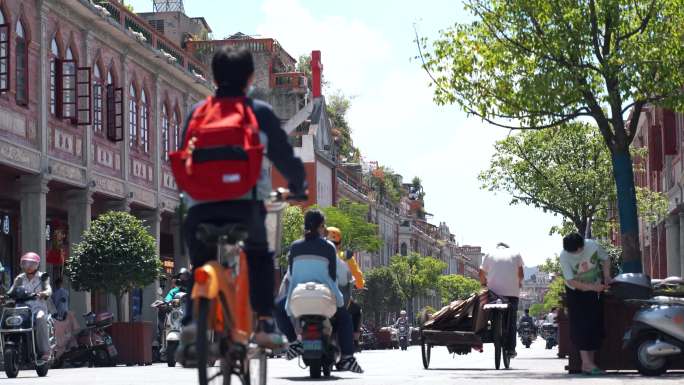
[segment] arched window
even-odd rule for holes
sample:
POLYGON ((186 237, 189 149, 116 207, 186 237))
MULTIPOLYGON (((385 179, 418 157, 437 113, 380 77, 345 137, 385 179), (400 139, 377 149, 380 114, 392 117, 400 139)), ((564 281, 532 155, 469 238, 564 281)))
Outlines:
POLYGON ((76 73, 77 67, 76 62, 76 58, 72 49, 71 46, 67 48, 62 69, 61 81, 61 95, 57 95, 61 98, 61 117, 66 118, 70 118, 73 123, 77 123, 76 108, 76 73))
POLYGON ((15 64, 16 72, 16 103, 20 105, 28 105, 28 54, 26 34, 21 19, 17 21, 15 32, 16 36, 16 46, 15 44, 16 60, 15 64))
POLYGON ((406 243, 402 243, 401 246, 401 250, 400 252, 402 256, 406 256, 408 251, 407 249, 407 245, 406 243))
POLYGON ((0 8, 0 92, 5 92, 9 90, 9 35, 10 29, 6 22, 8 19, 0 8))
POLYGON ((179 108, 176 108, 174 114, 173 124, 173 128, 174 140, 175 150, 179 150, 182 144, 181 141, 182 141, 180 129, 180 113, 178 109, 179 108))
POLYGON ((166 105, 162 105, 161 118, 162 149, 162 158, 165 162, 169 159, 168 156, 170 149, 169 121, 169 117, 166 105))
POLYGON ((140 144, 143 149, 145 153, 149 153, 150 148, 149 131, 149 111, 147 98, 144 88, 141 92, 140 105, 140 144))
POLYGON ((135 88, 132 83, 129 88, 129 145, 131 148, 137 146, 138 142, 137 128, 138 120, 138 112, 137 93, 135 88))
POLYGON ((55 36, 51 42, 49 55, 50 69, 50 113, 57 116, 57 63, 60 59, 59 47, 55 36))
POLYGON ((98 134, 103 134, 103 126, 104 118, 103 114, 104 108, 103 109, 104 80, 98 64, 95 64, 93 70, 93 131, 98 134))

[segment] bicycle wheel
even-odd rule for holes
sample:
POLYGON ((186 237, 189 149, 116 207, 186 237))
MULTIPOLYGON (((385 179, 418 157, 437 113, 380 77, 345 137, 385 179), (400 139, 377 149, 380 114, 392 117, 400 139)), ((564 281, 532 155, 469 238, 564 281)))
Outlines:
POLYGON ((498 371, 500 368, 501 361, 502 355, 502 320, 501 313, 497 312, 494 319, 493 330, 493 336, 495 351, 495 367, 498 371))
POLYGON ((210 352, 210 344, 213 334, 209 329, 209 313, 211 304, 211 300, 204 298, 200 298, 198 304, 197 325, 196 348, 199 385, 219 384, 230 385, 231 381, 232 367, 230 362, 223 356, 219 361, 220 364, 218 368, 214 367, 216 361, 216 357, 211 357, 210 352))

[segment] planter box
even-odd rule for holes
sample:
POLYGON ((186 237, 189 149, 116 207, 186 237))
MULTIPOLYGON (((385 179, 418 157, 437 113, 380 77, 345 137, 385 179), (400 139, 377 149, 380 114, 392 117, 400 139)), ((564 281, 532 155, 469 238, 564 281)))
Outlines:
MULTIPOLYGON (((633 359, 634 354, 632 349, 622 349, 623 337, 627 330, 631 327, 634 314, 639 310, 639 306, 632 304, 628 304, 617 298, 607 294, 604 298, 604 323, 605 337, 602 343, 601 348, 597 353, 596 358, 596 363, 602 370, 637 370, 633 359)), ((570 344, 569 355, 569 361, 566 369, 570 373, 577 373, 581 372, 581 360, 579 355, 579 351, 575 349, 570 344)), ((681 356, 672 360, 669 369, 684 369, 684 360, 681 356)), ((569 342, 569 319, 566 331, 569 342)))
POLYGON ((109 330, 113 341, 118 351, 118 363, 128 365, 152 365, 152 350, 153 328, 152 322, 147 321, 142 322, 118 322, 114 323, 109 330))

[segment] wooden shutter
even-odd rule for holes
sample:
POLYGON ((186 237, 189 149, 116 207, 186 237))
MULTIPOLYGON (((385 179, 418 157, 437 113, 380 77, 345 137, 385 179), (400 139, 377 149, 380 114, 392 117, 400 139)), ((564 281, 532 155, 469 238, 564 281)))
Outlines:
POLYGON ((72 119, 75 121, 77 117, 77 71, 76 62, 73 60, 63 60, 58 63, 58 90, 57 94, 58 104, 58 117, 72 119))
POLYGON ((76 82, 77 94, 77 125, 88 125, 92 124, 92 74, 91 67, 79 67, 77 70, 76 82))
POLYGON ((1 24, 0 27, 0 93, 9 91, 9 87, 10 57, 9 34, 9 24, 1 24))
POLYGON ((658 125, 651 125, 649 131, 648 141, 649 161, 649 167, 651 171, 661 171, 663 167, 662 142, 662 128, 658 125))
POLYGON ((113 85, 109 84, 106 89, 107 91, 106 98, 107 136, 109 140, 116 142, 122 141, 124 139, 123 134, 123 88, 115 88, 113 85))
POLYGON ((677 155, 677 131, 675 115, 673 111, 665 109, 663 112, 663 151, 665 155, 677 155))

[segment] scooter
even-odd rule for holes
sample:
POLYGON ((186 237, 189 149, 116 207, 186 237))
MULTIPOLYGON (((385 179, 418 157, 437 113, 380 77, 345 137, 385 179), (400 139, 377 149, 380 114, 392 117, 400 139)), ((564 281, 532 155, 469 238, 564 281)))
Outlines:
POLYGON ((409 339, 410 333, 408 325, 402 324, 401 324, 397 327, 398 343, 401 350, 407 350, 409 343, 409 339))
POLYGON ((519 333, 522 344, 527 348, 529 348, 534 340, 537 338, 536 332, 536 328, 531 322, 527 321, 522 321, 519 326, 519 333))
MULTIPOLYGON (((4 361, 4 370, 8 378, 16 378, 21 369, 35 369, 39 377, 46 377, 51 363, 51 359, 46 362, 39 359, 36 343, 36 334, 34 324, 34 314, 26 303, 37 298, 37 294, 28 292, 22 287, 16 287, 9 297, 10 301, 7 302, 2 312, 0 334, 0 345, 2 349, 4 361)), ((53 353, 55 344, 54 331, 51 315, 46 314, 47 319, 51 354, 53 353)), ((40 280, 47 281, 47 274, 43 274, 40 280)))
POLYGON ((558 325, 554 323, 550 322, 544 322, 542 325, 542 336, 546 341, 546 349, 549 350, 556 346, 558 343, 558 325))
POLYGON ((177 292, 172 301, 167 303, 161 300, 157 300, 150 305, 165 314, 163 327, 159 331, 157 346, 159 354, 160 361, 165 361, 169 367, 175 367, 176 363, 175 353, 180 342, 180 338, 185 306, 184 303, 187 293, 181 292, 177 292))
POLYGON ((321 373, 326 377, 330 377, 333 366, 339 357, 339 350, 335 342, 332 325, 330 320, 336 312, 336 304, 334 296, 327 286, 314 282, 310 282, 297 285, 290 297, 290 308, 299 328, 303 347, 302 359, 309 368, 310 378, 321 378, 321 373))
POLYGON ((65 352, 60 356, 55 358, 54 368, 59 368, 65 366, 80 367, 86 365, 90 367, 109 367, 115 365, 118 353, 111 337, 105 330, 113 324, 113 314, 106 312, 97 314, 90 312, 83 315, 86 327, 78 332, 76 336, 76 340, 77 346, 65 352))
MULTIPOLYGON (((640 374, 647 376, 659 376, 667 372, 670 361, 684 352, 684 298, 661 296, 657 296, 650 298, 629 298, 625 301, 638 304, 643 307, 635 314, 631 328, 625 333, 623 348, 633 349, 634 361, 640 374)), ((625 283, 643 287, 648 294, 647 285, 657 289, 670 286, 680 287, 684 286, 684 279, 677 277, 671 277, 661 281, 653 280, 653 286, 649 285, 649 277, 639 274, 616 276, 615 281, 618 286, 625 283)))

